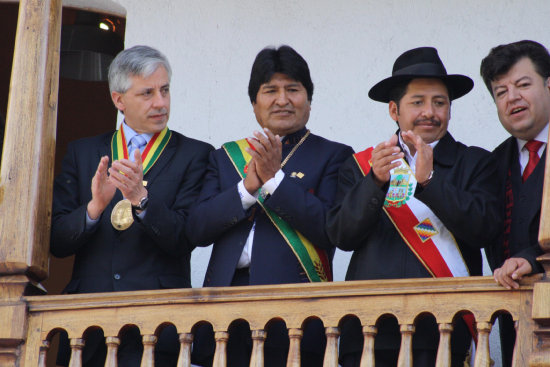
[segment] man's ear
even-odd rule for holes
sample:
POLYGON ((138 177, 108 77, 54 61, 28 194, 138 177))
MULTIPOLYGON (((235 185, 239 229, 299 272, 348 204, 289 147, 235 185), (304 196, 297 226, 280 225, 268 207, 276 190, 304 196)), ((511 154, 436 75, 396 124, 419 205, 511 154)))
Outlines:
POLYGON ((398 117, 399 113, 397 104, 393 101, 390 101, 389 104, 389 113, 391 118, 396 122, 398 121, 398 117))
POLYGON ((115 91, 111 91, 111 96, 113 103, 118 110, 124 113, 125 107, 122 97, 123 97, 123 94, 115 91))

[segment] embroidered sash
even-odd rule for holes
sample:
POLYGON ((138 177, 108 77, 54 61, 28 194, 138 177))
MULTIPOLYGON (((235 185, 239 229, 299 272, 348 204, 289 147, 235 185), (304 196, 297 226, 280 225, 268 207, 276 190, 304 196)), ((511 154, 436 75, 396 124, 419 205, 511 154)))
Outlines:
MULTIPOLYGON (((167 145, 171 137, 171 132, 166 126, 162 131, 155 134, 153 136, 146 146, 141 155, 143 166, 143 176, 147 173, 156 162, 167 145)), ((129 156, 127 148, 127 143, 124 135, 123 126, 122 124, 121 126, 113 135, 111 144, 112 154, 112 160, 113 162, 119 159, 129 159, 129 156)))
MULTIPOLYGON (((390 186, 384 202, 383 209, 406 244, 433 277, 446 277, 469 276, 469 271, 456 242, 455 238, 434 213, 423 203, 414 197, 414 193, 417 183, 414 175, 404 159, 401 159, 401 165, 390 172, 390 186)), ((372 164, 371 159, 373 147, 353 155, 361 171, 365 176, 369 173, 372 164)), ((466 313, 463 317, 473 337, 477 343, 477 337, 474 326, 474 316, 466 313)))
MULTIPOLYGON (((274 212, 265 206, 263 197, 260 195, 257 200, 259 204, 264 210, 271 221, 277 229, 294 253, 311 282, 328 281, 332 281, 332 276, 328 254, 323 250, 316 247, 299 232, 294 229, 286 222, 274 212)), ((241 178, 245 177, 251 157, 245 150, 249 145, 245 138, 234 142, 230 142, 226 143, 222 146, 241 178)))

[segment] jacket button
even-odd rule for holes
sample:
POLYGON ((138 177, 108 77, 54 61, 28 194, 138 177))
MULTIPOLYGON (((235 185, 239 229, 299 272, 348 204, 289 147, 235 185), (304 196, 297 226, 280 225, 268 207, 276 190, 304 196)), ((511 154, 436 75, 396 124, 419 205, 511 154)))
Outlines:
POLYGON ((120 274, 116 273, 114 275, 114 279, 116 280, 120 280, 121 278, 120 274))
POLYGON ((372 197, 371 202, 373 205, 377 205, 379 204, 379 200, 377 198, 373 198, 372 197))

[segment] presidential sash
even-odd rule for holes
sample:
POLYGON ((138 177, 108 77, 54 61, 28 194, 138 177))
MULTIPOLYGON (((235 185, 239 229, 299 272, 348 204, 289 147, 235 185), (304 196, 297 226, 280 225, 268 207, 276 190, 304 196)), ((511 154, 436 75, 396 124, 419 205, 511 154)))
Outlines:
MULTIPOLYGON (((155 134, 153 136, 146 146, 141 155, 143 166, 143 175, 145 175, 156 162, 167 145, 171 137, 171 132, 166 126, 162 131, 155 134)), ((111 145, 112 153, 112 160, 113 162, 119 159, 129 159, 127 144, 124 133, 123 125, 113 134, 111 145)))
MULTIPOLYGON (((384 202, 383 209, 404 241, 423 265, 433 277, 469 276, 469 272, 454 237, 437 216, 423 203, 414 197, 414 193, 417 184, 414 174, 403 158, 400 165, 390 172, 390 183, 384 202)), ((370 161, 373 147, 353 155, 362 173, 367 175, 371 167, 370 161)))
MULTIPOLYGON (((453 235, 426 205, 414 197, 417 182, 412 171, 404 159, 400 159, 401 165, 391 170, 389 187, 384 202, 383 209, 404 241, 430 274, 434 277, 448 277, 469 276, 469 271, 453 235)), ((371 159, 373 147, 353 155, 363 175, 368 175, 372 164, 371 159)), ((475 341, 477 341, 474 325, 474 316, 466 313, 463 317, 475 341)))
MULTIPOLYGON (((294 253, 311 282, 332 281, 332 276, 328 255, 325 251, 316 247, 299 232, 294 229, 286 222, 274 212, 265 206, 263 197, 260 194, 257 200, 259 204, 264 210, 271 221, 277 229, 294 253)), ((245 138, 234 142, 228 142, 222 146, 241 178, 246 176, 248 165, 251 159, 251 155, 246 152, 245 148, 250 146, 245 138)))

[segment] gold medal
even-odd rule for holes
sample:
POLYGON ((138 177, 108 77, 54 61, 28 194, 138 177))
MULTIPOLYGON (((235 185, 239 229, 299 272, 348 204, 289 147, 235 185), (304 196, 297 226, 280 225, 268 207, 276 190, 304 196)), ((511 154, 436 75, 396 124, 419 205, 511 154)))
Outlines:
POLYGON ((114 228, 120 231, 126 230, 131 226, 134 221, 132 214, 132 209, 131 202, 127 199, 123 199, 116 204, 112 211, 111 216, 111 222, 114 228))

